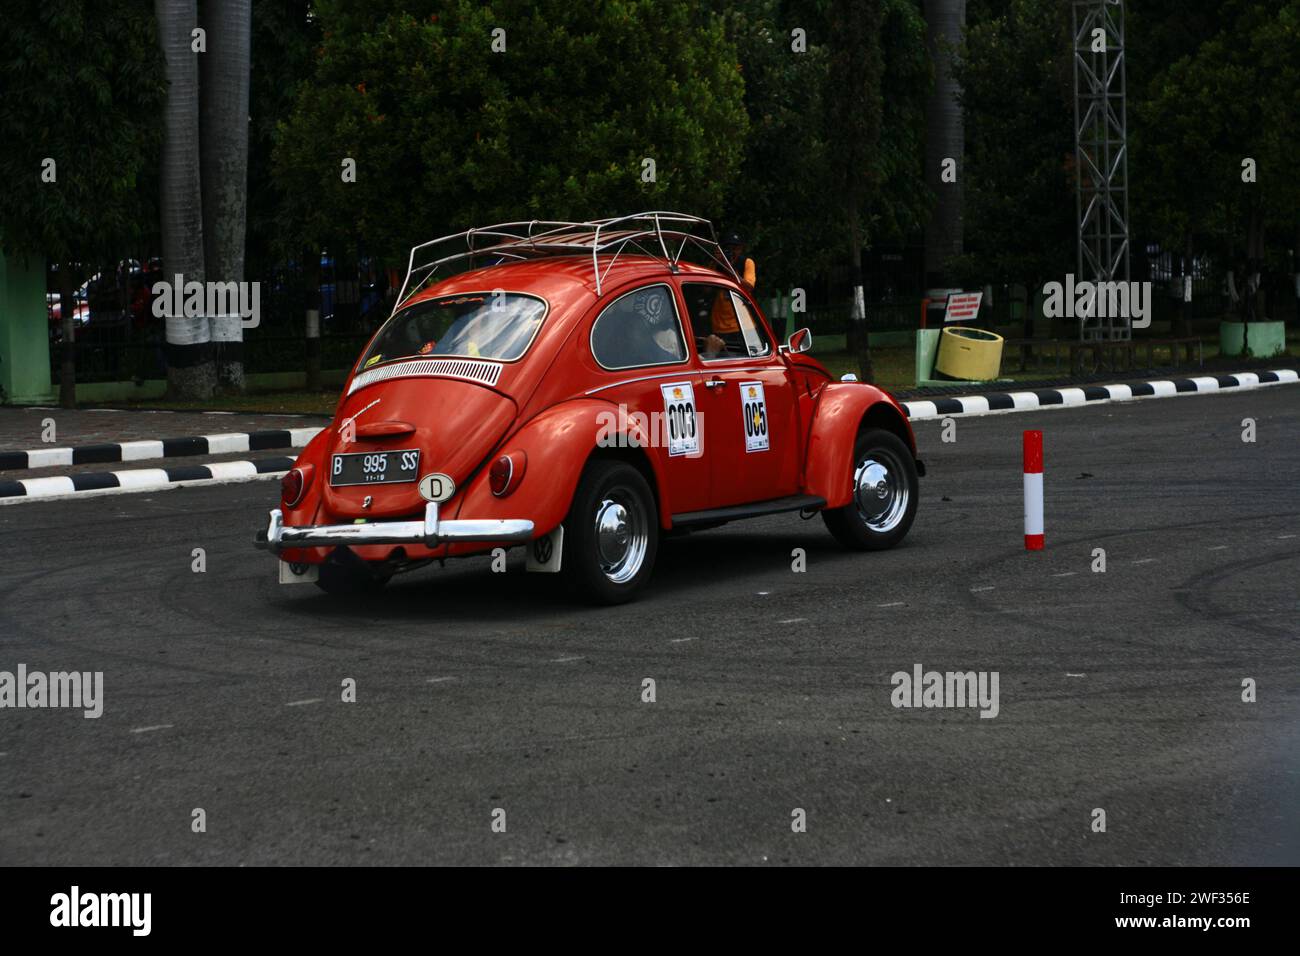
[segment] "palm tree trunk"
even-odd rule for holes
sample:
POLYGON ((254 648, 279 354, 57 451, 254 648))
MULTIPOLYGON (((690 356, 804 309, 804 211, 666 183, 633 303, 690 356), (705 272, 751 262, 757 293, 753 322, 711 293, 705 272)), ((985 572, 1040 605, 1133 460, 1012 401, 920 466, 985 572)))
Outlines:
MULTIPOLYGON (((251 0, 205 0, 203 10, 208 49, 201 59, 202 102, 201 121, 201 166, 206 274, 209 280, 243 283, 247 207, 247 183, 251 38, 251 0)), ((242 390, 244 384, 242 323, 236 309, 228 308, 225 315, 210 316, 217 380, 220 387, 242 390)))
POLYGON ((927 185, 936 198, 935 209, 925 231, 924 267, 927 287, 945 287, 951 284, 945 274, 947 260, 963 253, 963 174, 964 126, 961 108, 957 98, 959 87, 951 69, 949 47, 960 42, 965 22, 966 0, 924 0, 924 13, 927 24, 927 43, 935 70, 935 82, 927 101, 926 118, 925 172, 927 185), (957 162, 957 176, 954 182, 942 182, 942 161, 950 158, 957 162))
POLYGON ((874 370, 870 349, 868 325, 866 319, 862 267, 862 239, 858 211, 855 205, 850 205, 848 209, 849 231, 851 247, 852 280, 854 301, 848 341, 850 351, 856 359, 862 382, 874 383, 874 370))
MULTIPOLYGON (((161 167, 161 230, 164 276, 168 282, 204 282, 204 262, 199 144, 199 95, 197 54, 191 50, 191 32, 198 24, 196 0, 154 0, 169 89, 164 111, 164 140, 161 167)), ((166 317, 166 334, 169 390, 176 397, 205 399, 211 397, 215 382, 211 351, 211 335, 206 315, 187 316, 183 314, 166 317)))

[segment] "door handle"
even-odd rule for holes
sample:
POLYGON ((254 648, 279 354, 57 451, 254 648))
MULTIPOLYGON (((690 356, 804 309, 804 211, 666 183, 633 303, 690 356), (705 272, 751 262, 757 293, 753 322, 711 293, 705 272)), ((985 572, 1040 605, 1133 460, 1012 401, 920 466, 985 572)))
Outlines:
POLYGON ((705 387, 711 389, 722 387, 726 386, 726 380, 718 379, 712 379, 705 382, 705 387))

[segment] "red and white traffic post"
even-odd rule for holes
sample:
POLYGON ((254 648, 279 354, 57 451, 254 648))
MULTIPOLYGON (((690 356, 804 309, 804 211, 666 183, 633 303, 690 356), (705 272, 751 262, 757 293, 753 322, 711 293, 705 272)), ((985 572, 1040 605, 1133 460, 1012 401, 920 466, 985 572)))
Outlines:
POLYGON ((1028 430, 1023 432, 1024 530, 1025 550, 1042 550, 1044 546, 1043 465, 1043 436, 1040 430, 1028 430))

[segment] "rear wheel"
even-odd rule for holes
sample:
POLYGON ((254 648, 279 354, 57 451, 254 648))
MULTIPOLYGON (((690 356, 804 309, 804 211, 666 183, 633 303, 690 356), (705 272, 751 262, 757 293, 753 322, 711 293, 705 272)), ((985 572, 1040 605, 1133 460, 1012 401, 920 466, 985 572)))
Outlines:
POLYGON ((588 464, 581 477, 565 522, 561 571, 576 594, 592 603, 609 605, 627 602, 639 591, 651 574, 657 551, 659 529, 653 493, 645 478, 636 468, 623 462, 596 460, 588 464))
POLYGON ((851 477, 854 496, 844 507, 822 511, 824 522, 834 537, 845 547, 856 550, 880 550, 893 547, 905 537, 915 516, 919 495, 919 484, 915 461, 908 446, 895 435, 882 429, 870 429, 859 434, 856 443, 851 477))

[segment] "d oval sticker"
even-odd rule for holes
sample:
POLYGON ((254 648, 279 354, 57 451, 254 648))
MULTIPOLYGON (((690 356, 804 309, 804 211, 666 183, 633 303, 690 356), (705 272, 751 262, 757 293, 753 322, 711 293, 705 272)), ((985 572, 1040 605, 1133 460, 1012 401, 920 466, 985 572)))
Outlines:
POLYGON ((443 502, 451 498, 455 492, 455 483, 448 475, 440 473, 432 473, 421 478, 418 486, 420 495, 426 500, 432 502, 443 502))

